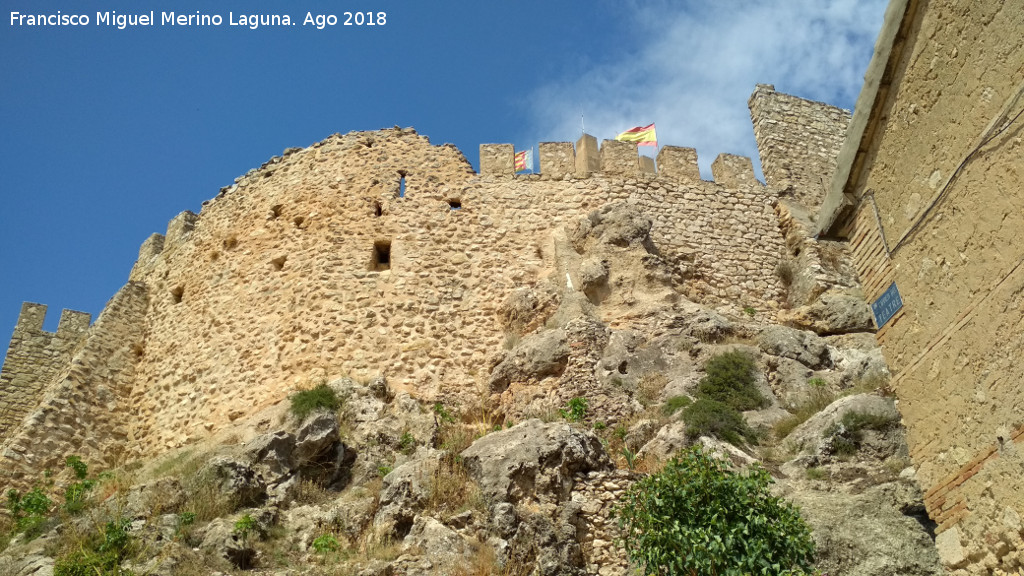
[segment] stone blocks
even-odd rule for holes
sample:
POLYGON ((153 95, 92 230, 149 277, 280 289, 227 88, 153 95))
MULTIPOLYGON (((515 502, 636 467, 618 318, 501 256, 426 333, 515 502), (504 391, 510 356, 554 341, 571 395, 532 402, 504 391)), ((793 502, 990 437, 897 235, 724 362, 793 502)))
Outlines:
POLYGON ((751 159, 746 157, 723 153, 718 156, 712 165, 712 172, 715 182, 724 186, 732 188, 750 185, 759 184, 755 177, 751 159))
POLYGON ((606 174, 635 175, 639 170, 639 164, 637 146, 635 142, 624 142, 613 140, 603 140, 600 152, 600 170, 606 174))
POLYGON ((575 155, 573 144, 569 142, 543 142, 539 144, 540 173, 553 178, 560 178, 575 172, 575 155))
POLYGON ((480 173, 483 175, 514 175, 514 146, 511 144, 480 144, 480 173))
POLYGON ((586 177, 600 169, 599 151, 597 141, 595 137, 584 133, 576 143, 576 152, 575 161, 576 175, 579 177, 586 177))
POLYGON ((701 181, 697 160, 697 153, 695 149, 672 146, 663 146, 658 154, 657 161, 658 173, 663 176, 674 178, 684 182, 697 182, 701 181))

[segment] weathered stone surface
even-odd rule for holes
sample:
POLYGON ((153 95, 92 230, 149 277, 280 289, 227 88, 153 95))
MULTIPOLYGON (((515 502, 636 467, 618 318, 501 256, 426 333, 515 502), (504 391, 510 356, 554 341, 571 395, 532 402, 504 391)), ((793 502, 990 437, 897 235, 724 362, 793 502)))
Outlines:
POLYGON ((379 500, 379 506, 373 521, 374 526, 382 533, 404 538, 409 532, 417 514, 429 496, 430 487, 442 456, 442 452, 421 447, 409 461, 395 468, 384 477, 379 500))
POLYGON ((253 545, 255 541, 255 537, 244 538, 234 530, 234 524, 223 518, 216 518, 204 530, 201 548, 231 563, 235 568, 246 569, 254 567, 257 552, 253 545))
POLYGON ((545 423, 534 418, 508 429, 490 434, 480 439, 461 453, 464 464, 472 477, 480 486, 485 495, 497 502, 516 502, 526 497, 543 494, 556 500, 563 500, 568 496, 573 484, 573 475, 578 472, 608 469, 611 464, 598 438, 591 433, 578 430, 565 423, 545 423))
POLYGON ((817 566, 823 573, 859 576, 889 576, 895 574, 914 576, 939 576, 944 574, 929 532, 912 512, 921 508, 920 491, 904 482, 894 482, 870 488, 859 494, 810 490, 791 491, 786 494, 799 507, 803 516, 812 527, 817 548, 817 566))
POLYGON ((779 311, 778 318, 780 322, 796 328, 810 330, 822 335, 870 331, 874 331, 874 320, 870 306, 860 297, 852 295, 827 293, 811 304, 788 310, 779 311))
POLYGON ((584 218, 579 219, 569 233, 569 239, 578 252, 583 253, 593 243, 609 244, 621 247, 650 244, 650 234, 653 222, 638 206, 620 202, 606 205, 599 210, 593 211, 584 218))
POLYGON ((436 565, 451 567, 460 562, 464 561, 469 552, 469 545, 462 536, 437 520, 428 516, 417 516, 408 534, 403 541, 403 549, 420 551, 436 565))
POLYGON ((507 353, 504 358, 492 371, 489 381, 490 392, 502 392, 511 382, 531 379, 536 379, 559 374, 564 369, 568 361, 569 349, 566 332, 560 329, 555 329, 526 337, 512 350, 507 353))
POLYGON ((758 337, 758 343, 760 348, 764 353, 776 356, 780 356, 796 360, 808 367, 814 369, 826 368, 832 366, 826 341, 812 332, 797 330, 781 326, 771 326, 764 329, 758 337))
POLYGON ((854 412, 865 413, 884 417, 893 421, 898 421, 900 416, 891 399, 881 397, 869 394, 862 394, 840 398, 796 428, 786 437, 786 442, 798 450, 805 451, 818 449, 822 442, 826 429, 840 421, 846 413, 854 412))

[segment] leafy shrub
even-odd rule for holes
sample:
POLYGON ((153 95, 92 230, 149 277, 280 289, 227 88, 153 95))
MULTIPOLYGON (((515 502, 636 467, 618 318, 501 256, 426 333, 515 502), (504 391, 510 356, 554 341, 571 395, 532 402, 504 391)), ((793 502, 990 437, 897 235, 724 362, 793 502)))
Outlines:
POLYGON ((681 395, 679 396, 674 396, 668 399, 662 409, 663 413, 667 416, 671 416, 680 410, 690 406, 693 402, 689 397, 681 395))
POLYGON ((789 574, 810 569, 814 554, 814 544, 810 531, 794 506, 770 493, 771 476, 756 464, 743 475, 733 471, 730 465, 711 456, 697 447, 692 447, 670 462, 659 472, 637 482, 625 493, 616 510, 623 545, 632 560, 641 566, 646 575, 732 576, 789 574))
POLYGON ((735 445, 741 445, 749 441, 756 441, 756 434, 747 425, 742 415, 733 408, 727 404, 706 398, 701 398, 683 409, 682 417, 686 425, 686 435, 690 440, 703 436, 712 436, 726 441, 735 445))
POLYGON ((314 539, 311 545, 315 553, 323 555, 331 552, 335 552, 339 550, 340 544, 334 535, 327 533, 328 534, 323 534, 314 539))
POLYGON ((54 566, 54 576, 113 576, 130 575, 131 572, 120 569, 120 562, 130 553, 131 539, 128 530, 131 524, 128 519, 120 518, 106 523, 100 536, 91 538, 78 549, 66 556, 57 559, 54 566))
POLYGON ((588 406, 587 398, 581 397, 576 397, 568 401, 566 409, 560 409, 558 412, 561 417, 571 422, 580 422, 585 419, 588 406))
POLYGON ((300 421, 305 419, 309 414, 318 409, 325 408, 333 411, 340 408, 341 402, 335 391, 327 383, 323 383, 313 388, 308 390, 299 391, 289 396, 291 413, 300 421))
POLYGON ((18 490, 12 489, 7 492, 8 508, 14 521, 14 528, 16 532, 23 532, 31 538, 39 535, 39 529, 46 520, 53 503, 40 486, 36 485, 33 489, 22 495, 18 490))
POLYGON ((245 514, 236 521, 233 527, 233 533, 239 536, 243 541, 247 541, 258 529, 257 521, 249 514, 245 514))
POLYGON ((400 452, 404 454, 409 454, 413 452, 416 446, 415 439, 409 431, 404 431, 399 440, 398 447, 400 452))
POLYGON ((766 406, 768 402, 756 387, 756 365, 754 359, 748 354, 738 351, 729 351, 711 358, 705 366, 706 375, 698 384, 698 394, 709 399, 724 403, 739 411, 758 409, 766 406))
POLYGON ((88 467, 86 463, 82 461, 80 457, 73 455, 66 458, 66 465, 72 469, 78 481, 68 485, 65 490, 65 500, 64 509, 71 514, 76 514, 81 512, 87 504, 89 495, 96 484, 96 480, 92 479, 88 479, 88 467))

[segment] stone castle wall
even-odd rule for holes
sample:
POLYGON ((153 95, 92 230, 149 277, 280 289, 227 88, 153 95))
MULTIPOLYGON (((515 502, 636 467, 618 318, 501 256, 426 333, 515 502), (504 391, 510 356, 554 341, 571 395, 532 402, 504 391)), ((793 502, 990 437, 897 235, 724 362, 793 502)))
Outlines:
POLYGON ((69 363, 75 349, 83 339, 91 319, 89 314, 63 309, 57 333, 42 330, 48 306, 26 302, 23 306, 13 333, 0 376, 0 438, 4 438, 38 403, 46 385, 54 379, 58 371, 69 363))
POLYGON ((789 194, 803 206, 815 208, 821 204, 836 168, 836 158, 845 138, 851 115, 847 110, 777 92, 772 85, 762 84, 755 89, 748 102, 763 171, 767 184, 782 194, 789 194))
POLYGON ((638 159, 635 145, 583 139, 580 143, 542 143, 539 149, 541 174, 513 176, 510 145, 482 145, 480 175, 452 145, 434 146, 410 129, 333 136, 307 149, 291 149, 242 177, 195 213, 185 212, 172 220, 165 235, 155 234, 143 243, 128 286, 108 305, 70 366, 60 361, 37 410, 4 440, 2 457, 12 483, 42 462, 71 452, 98 462, 150 456, 194 441, 286 399, 288 394, 329 377, 386 375, 392 386, 426 399, 473 399, 485 389, 492 358, 506 337, 497 308, 516 287, 566 284, 555 241, 573 222, 612 200, 638 204, 654 222, 651 239, 663 258, 684 272, 686 296, 738 315, 746 306, 771 319, 783 298, 783 287, 773 272, 785 247, 774 210, 776 193, 755 180, 750 159, 722 154, 713 164, 714 182, 700 180, 693 149, 663 147, 656 172, 638 159), (84 400, 86 390, 107 389, 101 402, 84 400), (83 429, 104 449, 82 449, 83 429), (42 435, 52 440, 41 452, 30 439, 42 435))

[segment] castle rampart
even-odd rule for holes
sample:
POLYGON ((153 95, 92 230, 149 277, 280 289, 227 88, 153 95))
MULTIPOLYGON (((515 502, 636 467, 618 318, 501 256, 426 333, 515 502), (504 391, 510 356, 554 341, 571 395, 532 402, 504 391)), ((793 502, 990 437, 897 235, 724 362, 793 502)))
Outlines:
POLYGON ((366 377, 384 373, 393 387, 426 399, 468 398, 485 388, 490 356, 508 336, 498 319, 498 308, 516 287, 564 290, 566 273, 556 256, 557 237, 580 218, 611 201, 635 203, 653 220, 652 240, 660 256, 674 268, 685 296, 737 315, 747 306, 766 319, 773 318, 785 291, 774 271, 785 248, 775 212, 776 192, 755 180, 750 160, 723 154, 715 163, 716 182, 700 180, 694 149, 663 147, 656 174, 642 167, 634 144, 605 141, 603 154, 593 137, 585 134, 578 143, 541 143, 539 174, 513 175, 511 145, 481 145, 480 175, 451 145, 435 146, 412 130, 399 129, 335 135, 306 149, 290 149, 243 176, 204 205, 199 214, 184 212, 169 223, 165 237, 156 233, 143 243, 128 286, 108 305, 73 362, 61 361, 51 376, 37 379, 47 387, 39 408, 4 443, 6 467, 21 474, 49 458, 82 448, 73 437, 77 425, 89 429, 108 459, 151 456, 188 443, 284 400, 291 391, 339 374, 366 377), (82 392, 105 388, 102 402, 134 417, 115 422, 82 392), (134 452, 122 455, 116 445, 125 437, 134 452), (41 434, 54 440, 45 445, 30 440, 41 434), (75 417, 89 419, 89 425, 68 424, 75 417))
POLYGON ((28 412, 36 406, 46 384, 52 380, 61 367, 70 362, 72 353, 84 337, 91 319, 90 314, 63 309, 57 331, 53 333, 43 330, 47 305, 25 302, 13 333, 0 376, 0 438, 6 437, 9 430, 20 422, 28 412))
POLYGON ((821 204, 836 168, 836 158, 844 140, 851 116, 849 111, 818 102, 807 100, 775 91, 773 85, 759 84, 748 101, 763 172, 768 185, 783 194, 788 194, 805 207, 816 207, 821 204))

